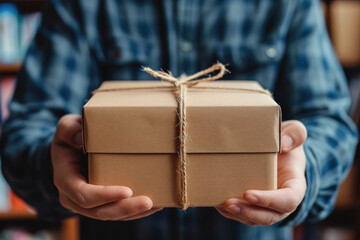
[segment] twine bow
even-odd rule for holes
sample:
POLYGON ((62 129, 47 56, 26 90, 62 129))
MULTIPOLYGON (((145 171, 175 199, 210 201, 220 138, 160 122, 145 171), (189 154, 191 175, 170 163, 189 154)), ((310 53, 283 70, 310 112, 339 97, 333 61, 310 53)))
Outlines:
POLYGON ((202 82, 214 81, 220 78, 224 75, 227 70, 224 65, 220 63, 217 63, 212 66, 206 69, 194 74, 189 76, 183 75, 180 76, 180 78, 175 78, 171 73, 167 73, 163 71, 155 71, 148 67, 143 67, 143 70, 150 74, 156 78, 159 78, 164 81, 172 83, 175 87, 177 89, 178 89, 182 86, 191 87, 196 85, 202 82), (219 70, 219 73, 217 75, 204 78, 196 80, 193 80, 200 77, 213 72, 217 70, 219 70))

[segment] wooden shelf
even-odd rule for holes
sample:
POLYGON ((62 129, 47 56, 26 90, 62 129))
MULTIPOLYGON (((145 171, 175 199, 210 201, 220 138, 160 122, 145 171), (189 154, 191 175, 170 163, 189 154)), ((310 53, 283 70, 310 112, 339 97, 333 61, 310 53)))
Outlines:
POLYGON ((8 220, 25 219, 35 219, 36 217, 36 213, 30 210, 22 210, 24 211, 16 210, 9 210, 11 211, 4 212, 0 212, 0 220, 8 220))
POLYGON ((21 64, 0 64, 0 74, 12 74, 16 73, 20 70, 21 66, 21 64))

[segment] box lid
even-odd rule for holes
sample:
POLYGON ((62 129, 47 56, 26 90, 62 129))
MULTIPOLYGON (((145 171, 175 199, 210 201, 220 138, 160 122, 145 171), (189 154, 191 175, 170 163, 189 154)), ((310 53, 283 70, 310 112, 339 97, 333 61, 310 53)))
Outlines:
MULTIPOLYGON (((141 82, 137 81, 111 81, 102 83, 100 89, 114 89, 110 91, 97 91, 83 108, 83 133, 84 151, 94 153, 176 153, 178 140, 177 119, 177 102, 172 89, 152 89, 118 90, 120 89, 136 87, 173 86, 169 83, 157 81, 141 82)), ((196 153, 278 152, 280 148, 281 110, 279 106, 269 95, 256 92, 238 90, 200 89, 189 88, 187 94, 186 104, 187 114, 187 153, 196 153)), ((250 89, 263 89, 257 82, 243 81, 216 81, 218 82, 201 83, 201 87, 209 86, 214 87, 232 87, 250 89)))

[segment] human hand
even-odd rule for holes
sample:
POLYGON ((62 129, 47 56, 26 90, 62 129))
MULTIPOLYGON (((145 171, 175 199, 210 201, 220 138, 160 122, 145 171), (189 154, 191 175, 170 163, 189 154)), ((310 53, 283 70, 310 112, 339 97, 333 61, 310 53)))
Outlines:
POLYGON ((302 200, 305 194, 306 188, 305 170, 306 160, 305 154, 303 148, 303 144, 307 136, 307 132, 305 126, 299 121, 291 120, 293 121, 286 121, 282 123, 282 153, 278 154, 278 190, 268 190, 264 191, 258 190, 248 190, 243 195, 243 199, 232 198, 227 200, 223 207, 217 207, 218 212, 227 218, 241 222, 248 225, 272 225, 282 220, 294 212, 302 200))
POLYGON ((72 114, 68 114, 60 119, 53 140, 51 147, 51 156, 53 169, 54 183, 58 190, 61 204, 66 208, 74 212, 93 218, 103 220, 131 220, 144 217, 152 214, 160 210, 152 208, 153 204, 150 198, 143 196, 132 197, 132 190, 124 186, 101 186, 88 184, 84 175, 81 161, 83 161, 81 129, 81 116, 72 114))

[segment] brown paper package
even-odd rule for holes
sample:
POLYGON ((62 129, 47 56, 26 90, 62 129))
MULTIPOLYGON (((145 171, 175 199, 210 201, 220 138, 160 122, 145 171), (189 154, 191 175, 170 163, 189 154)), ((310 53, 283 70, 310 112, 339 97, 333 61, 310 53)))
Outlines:
MULTIPOLYGON (((109 81, 102 84, 100 89, 113 89, 109 91, 96 92, 83 108, 83 134, 84 150, 88 153, 89 183, 101 185, 115 185, 128 186, 133 190, 134 196, 145 195, 151 198, 155 207, 180 207, 178 188, 179 181, 177 148, 178 142, 177 117, 177 103, 170 83, 155 81, 109 81), (124 88, 149 87, 169 85, 169 89, 146 89, 120 90, 124 88)), ((251 189, 271 190, 277 188, 277 154, 280 149, 281 109, 269 95, 245 90, 197 89, 190 88, 187 93, 186 107, 187 113, 187 168, 188 196, 191 207, 220 206, 229 198, 241 198, 245 191, 251 189)), ((253 89, 262 89, 258 82, 242 81, 219 81, 201 84, 201 86, 253 89)))

